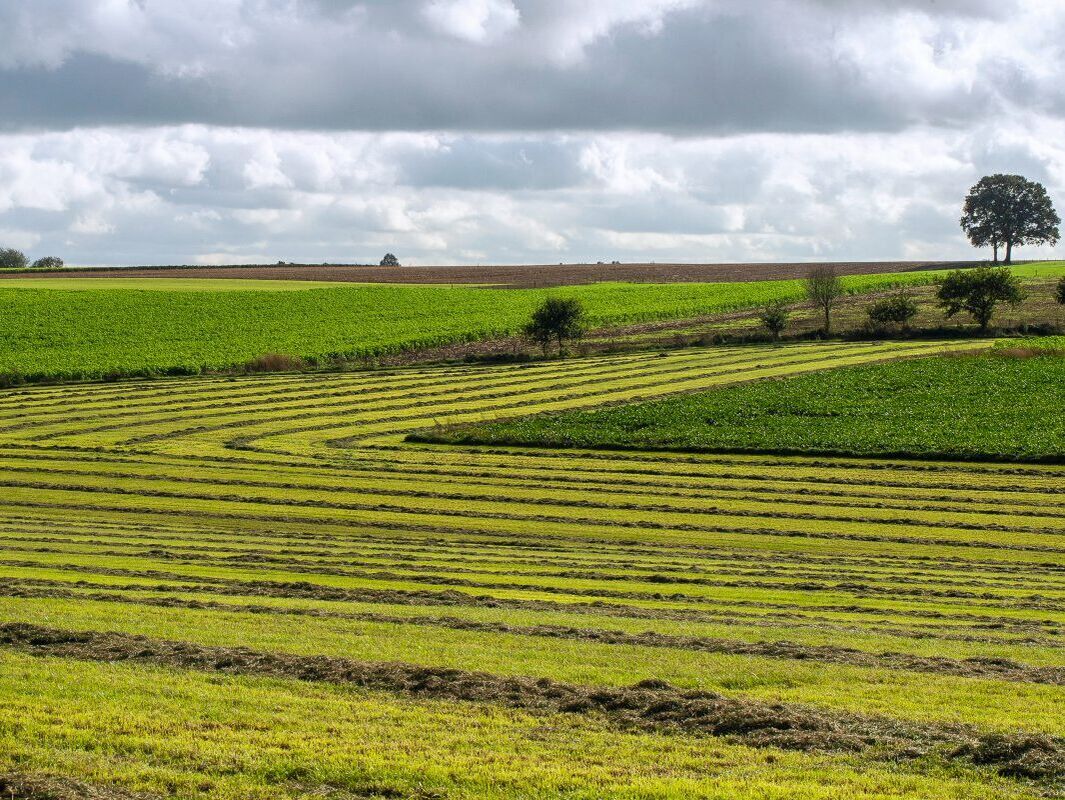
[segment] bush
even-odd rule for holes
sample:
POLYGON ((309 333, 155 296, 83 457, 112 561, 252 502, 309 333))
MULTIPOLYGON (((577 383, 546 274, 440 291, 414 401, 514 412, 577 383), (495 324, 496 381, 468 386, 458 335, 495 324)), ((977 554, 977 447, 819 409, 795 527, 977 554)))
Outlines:
POLYGON ((772 335, 774 340, 778 340, 781 334, 785 329, 787 325, 789 314, 789 310, 787 304, 782 301, 776 301, 763 306, 759 314, 759 318, 762 324, 772 335))
POLYGON ((386 267, 397 267, 401 265, 397 257, 391 253, 387 253, 382 259, 379 266, 386 267))
POLYGON ((548 298, 534 313, 532 318, 523 331, 526 336, 540 344, 543 348, 545 355, 551 342, 557 340, 559 354, 564 353, 564 344, 566 340, 579 338, 583 335, 586 325, 583 304, 577 298, 548 298))
POLYGON ((1062 277, 1057 284, 1055 292, 1055 298, 1058 303, 1065 305, 1065 277, 1062 277))
POLYGON ((53 256, 41 257, 32 263, 32 268, 37 269, 59 269, 64 267, 64 262, 61 258, 53 256))
POLYGON ((963 310, 972 315, 982 331, 987 329, 997 304, 1002 301, 1016 307, 1023 302, 1024 296, 1020 281, 1008 268, 994 268, 983 267, 970 270, 956 270, 949 273, 941 285, 937 294, 940 304, 945 310, 947 317, 951 317, 963 310))
POLYGON ((870 325, 875 328, 884 328, 892 326, 898 326, 905 329, 918 312, 918 306, 915 300, 906 292, 900 292, 892 296, 879 300, 869 305, 867 309, 870 325))
POLYGON ((269 353, 257 357, 245 363, 243 371, 251 373, 274 372, 288 372, 299 371, 306 368, 306 362, 300 358, 278 353, 269 353))
POLYGON ((16 249, 10 248, 0 248, 0 268, 7 269, 25 269, 28 265, 28 261, 24 253, 16 249))

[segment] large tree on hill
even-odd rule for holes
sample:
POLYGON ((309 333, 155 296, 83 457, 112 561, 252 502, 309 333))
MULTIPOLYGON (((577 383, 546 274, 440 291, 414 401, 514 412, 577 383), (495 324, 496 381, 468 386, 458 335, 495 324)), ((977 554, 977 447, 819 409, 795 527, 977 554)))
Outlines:
POLYGON ((1059 241, 1059 218, 1045 189, 1041 184, 1018 175, 995 174, 983 178, 972 187, 965 201, 960 224, 974 247, 993 246, 996 264, 1000 246, 1005 246, 1005 263, 1012 263, 1012 250, 1016 246, 1048 244, 1053 245, 1059 241))

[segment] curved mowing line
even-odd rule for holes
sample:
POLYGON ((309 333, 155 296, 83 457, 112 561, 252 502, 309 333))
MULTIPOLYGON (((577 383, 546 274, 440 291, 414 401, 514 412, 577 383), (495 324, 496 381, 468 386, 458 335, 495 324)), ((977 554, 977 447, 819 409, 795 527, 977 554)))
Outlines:
MULTIPOLYGON (((488 520, 664 530, 717 533, 729 530, 728 523, 703 524, 685 521, 669 523, 647 518, 638 519, 583 516, 561 516, 550 514, 529 514, 512 511, 395 504, 287 498, 258 495, 221 494, 157 489, 146 491, 112 485, 70 484, 0 479, 0 486, 91 494, 109 494, 147 499, 161 498, 311 509, 323 509, 417 516, 436 516, 488 520)), ((667 513, 679 517, 715 517, 798 522, 823 522, 956 531, 960 534, 967 532, 985 532, 1023 534, 1039 537, 1055 538, 1065 533, 1062 529, 1030 526, 980 525, 962 521, 930 520, 884 517, 866 518, 832 514, 795 513, 738 509, 708 509, 692 512, 655 508, 652 513, 667 513)), ((488 505, 505 505, 494 500, 478 501, 463 497, 463 502, 484 502, 488 505)), ((813 533, 803 527, 780 533, 813 533)), ((406 496, 413 500, 409 495, 371 492, 382 497, 406 496)), ((546 502, 545 507, 564 508, 562 503, 546 502)), ((845 537, 851 534, 832 531, 826 535, 845 537)), ((573 505, 583 510, 592 506, 573 505)), ((525 500, 527 505, 538 505, 525 500)))
MULTIPOLYGON (((1036 667, 1061 649, 1060 625, 1065 609, 1065 468, 854 459, 550 451, 521 448, 439 448, 398 443, 401 433, 435 422, 574 408, 880 359, 933 355, 949 346, 810 345, 700 350, 497 367, 406 369, 374 373, 185 379, 0 394, 0 596, 20 597, 29 613, 90 599, 135 616, 137 604, 179 606, 208 626, 228 611, 265 615, 326 616, 374 625, 401 625, 413 648, 454 635, 511 635, 827 663, 863 661, 872 669, 987 677, 1061 684, 1061 667, 1036 667), (982 643, 951 652, 1008 654, 1015 663, 933 658, 935 640, 982 643), (791 626, 822 646, 774 644, 791 626), (751 626, 730 636, 725 626, 751 626)), ((52 648, 101 649, 125 658, 127 639, 34 629, 52 648)), ((137 640, 139 652, 213 659, 234 656, 137 640)), ((259 663, 277 664, 278 654, 254 654, 259 663)), ((835 731, 854 732, 833 715, 835 731)))
MULTIPOLYGON (((685 493, 647 492, 634 496, 601 485, 596 487, 596 497, 640 497, 641 501, 619 499, 611 502, 604 499, 596 501, 569 497, 575 490, 567 488, 549 496, 531 496, 519 491, 517 498, 483 493, 483 488, 500 489, 497 485, 473 481, 434 482, 431 486, 445 484, 470 490, 445 492, 425 489, 395 489, 380 481, 365 483, 361 492, 383 497, 433 498, 442 500, 511 503, 517 499, 531 505, 569 508, 665 512, 681 514, 748 514, 788 518, 845 519, 816 512, 822 509, 854 508, 882 512, 936 513, 946 515, 961 514, 970 517, 1030 517, 1048 520, 1065 519, 1065 513, 1052 510, 1058 507, 1065 509, 1065 504, 1047 504, 1029 508, 1016 504, 1003 507, 980 508, 978 503, 968 506, 941 504, 886 502, 880 498, 849 494, 819 496, 815 493, 793 494, 771 489, 761 491, 772 496, 773 505, 795 506, 813 510, 806 512, 775 512, 770 514, 728 505, 742 500, 750 505, 749 492, 721 490, 694 495, 685 493), (705 501, 707 505, 697 506, 645 502, 642 498, 669 498, 688 501, 705 501), (720 501, 727 504, 723 506, 708 505, 720 501)), ((69 477, 90 477, 94 480, 133 480, 150 484, 160 483, 217 485, 220 477, 200 478, 191 476, 138 472, 134 473, 103 470, 86 471, 40 467, 13 467, 0 462, 0 474, 59 475, 69 477)), ((239 479, 228 476, 225 482, 227 486, 307 492, 335 491, 342 492, 346 489, 338 485, 239 479)), ((998 525, 990 522, 977 529, 1022 531, 1026 529, 998 525)), ((411 480, 415 486, 427 486, 425 480, 411 480)), ((932 526, 938 523, 925 520, 919 523, 932 526)), ((542 492, 549 488, 541 484, 536 492, 542 492)), ((877 521, 888 521, 892 518, 877 516, 877 521)), ((85 484, 85 491, 92 491, 93 484, 85 484)), ((140 493, 149 497, 154 491, 146 490, 140 493)), ((863 521, 869 518, 845 517, 849 519, 863 521)))

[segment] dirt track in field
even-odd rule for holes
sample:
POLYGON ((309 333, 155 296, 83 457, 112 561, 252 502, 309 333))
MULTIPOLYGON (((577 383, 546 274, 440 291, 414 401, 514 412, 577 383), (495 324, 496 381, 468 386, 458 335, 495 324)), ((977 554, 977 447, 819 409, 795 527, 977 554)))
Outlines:
MULTIPOLYGON (((642 264, 561 264, 557 265, 388 267, 345 265, 248 265, 217 267, 145 267, 80 269, 43 273, 29 272, 5 275, 1 279, 91 277, 132 277, 257 279, 434 284, 495 284, 510 287, 545 287, 611 281, 660 283, 685 282, 727 282, 802 278, 818 263, 799 263, 642 264)), ((839 274, 867 274, 971 266, 973 262, 898 261, 891 262, 832 262, 839 274)))

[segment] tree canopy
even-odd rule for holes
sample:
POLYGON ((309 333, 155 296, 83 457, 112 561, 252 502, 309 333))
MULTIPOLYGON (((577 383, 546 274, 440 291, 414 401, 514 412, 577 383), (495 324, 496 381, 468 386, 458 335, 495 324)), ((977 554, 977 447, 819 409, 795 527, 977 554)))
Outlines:
POLYGON ((774 301, 763 306, 759 313, 759 319, 761 323, 772 336, 774 340, 779 340, 781 334, 786 328, 789 316, 789 309, 787 303, 783 301, 774 301))
POLYGON ((0 268, 11 269, 23 269, 27 267, 28 261, 24 253, 14 248, 0 248, 0 268))
POLYGON ((996 264, 1000 247, 1005 246, 1005 263, 1012 263, 1012 250, 1016 246, 1048 244, 1053 245, 1058 242, 1060 220, 1045 189, 1041 184, 1018 175, 995 174, 983 178, 972 188, 966 198, 960 224, 974 247, 993 246, 996 264))
POLYGON ((553 341, 557 341, 560 355, 564 350, 564 344, 566 340, 579 338, 583 335, 586 325, 584 309, 582 303, 577 298, 548 298, 534 312, 532 318, 523 331, 526 336, 541 344, 546 354, 549 344, 553 341))
POLYGON ((1009 269, 983 267, 977 269, 951 271, 944 280, 938 291, 938 300, 949 318, 963 310, 972 315, 983 331, 987 329, 997 304, 1002 301, 1017 307, 1023 300, 1024 294, 1019 280, 1009 269))
POLYGON ((831 333, 831 312, 837 300, 843 293, 843 285, 833 266, 821 266, 810 271, 805 280, 805 290, 807 299, 822 312, 824 321, 823 331, 826 336, 831 333))
POLYGON ((883 328, 894 325, 906 328, 919 311, 917 303, 909 293, 903 290, 890 297, 884 298, 875 302, 868 306, 867 313, 871 325, 875 328, 883 328))
POLYGON ((380 266, 385 267, 397 267, 401 265, 397 257, 393 253, 388 253, 381 259, 380 266))

